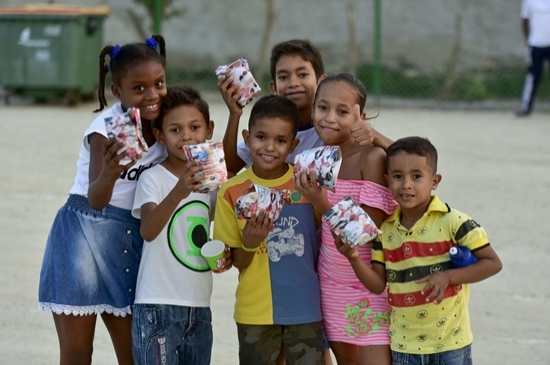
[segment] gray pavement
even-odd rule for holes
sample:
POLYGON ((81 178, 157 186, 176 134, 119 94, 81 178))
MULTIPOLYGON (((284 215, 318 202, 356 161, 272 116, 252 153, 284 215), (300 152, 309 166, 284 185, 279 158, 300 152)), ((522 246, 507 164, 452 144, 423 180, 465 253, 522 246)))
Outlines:
MULTIPOLYGON (((550 364, 550 315, 547 309, 550 298, 550 280, 545 274, 550 256, 550 245, 544 242, 550 198, 550 114, 537 113, 526 119, 516 119, 510 111, 475 112, 402 109, 382 109, 379 117, 372 121, 375 127, 392 139, 408 135, 419 135, 429 137, 440 152, 439 171, 444 177, 437 191, 443 201, 467 213, 484 226, 496 251, 504 263, 504 270, 496 276, 472 286, 470 309, 474 335, 473 351, 475 364, 550 364)), ((0 327, 0 364, 58 364, 58 344, 51 314, 37 311, 37 289, 39 272, 47 234, 55 214, 62 205, 72 184, 82 134, 92 120, 96 104, 81 104, 74 108, 57 105, 22 105, 0 106, 0 215, 0 327)), ((238 364, 236 328, 232 317, 237 271, 216 275, 212 303, 215 338, 212 364, 238 364)), ((95 344, 94 364, 116 364, 108 335, 102 323, 98 321, 95 344)), ((219 99, 214 99, 211 107, 216 126, 215 138, 222 138, 227 114, 219 99)))

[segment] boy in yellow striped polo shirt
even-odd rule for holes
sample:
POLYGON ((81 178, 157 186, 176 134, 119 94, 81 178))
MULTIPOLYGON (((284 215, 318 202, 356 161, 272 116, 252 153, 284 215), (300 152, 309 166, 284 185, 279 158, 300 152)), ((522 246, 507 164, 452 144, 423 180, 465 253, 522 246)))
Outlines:
POLYGON ((396 141, 387 150, 386 170, 388 186, 399 206, 395 213, 384 221, 381 227, 383 233, 373 242, 372 255, 372 268, 361 260, 353 247, 337 242, 339 249, 349 260, 361 282, 372 292, 381 293, 388 284, 388 299, 392 309, 390 327, 392 364, 412 363, 466 365, 472 363, 471 344, 473 339, 468 311, 469 283, 479 282, 499 272, 502 267, 502 263, 490 245, 486 232, 478 223, 465 214, 449 207, 430 192, 436 189, 442 177, 437 172, 437 149, 424 137, 406 137, 396 141), (452 246, 466 246, 475 256, 478 261, 464 268, 452 268, 449 251, 452 246))

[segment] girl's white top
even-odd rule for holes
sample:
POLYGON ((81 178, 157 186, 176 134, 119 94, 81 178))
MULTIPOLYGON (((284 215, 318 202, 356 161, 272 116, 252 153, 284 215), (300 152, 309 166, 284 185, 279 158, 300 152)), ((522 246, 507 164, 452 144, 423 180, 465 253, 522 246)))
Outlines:
MULTIPOLYGON (((143 171, 155 165, 165 159, 167 155, 165 147, 155 142, 137 163, 127 171, 123 172, 115 184, 112 196, 109 204, 123 209, 132 210, 135 191, 139 177, 143 171)), ((73 187, 70 189, 69 194, 77 194, 88 197, 89 177, 90 151, 89 136, 94 133, 99 133, 107 138, 107 133, 105 123, 105 119, 110 117, 115 118, 123 116, 123 112, 120 101, 96 117, 90 126, 84 133, 82 146, 81 147, 77 164, 77 174, 76 174, 73 187)))

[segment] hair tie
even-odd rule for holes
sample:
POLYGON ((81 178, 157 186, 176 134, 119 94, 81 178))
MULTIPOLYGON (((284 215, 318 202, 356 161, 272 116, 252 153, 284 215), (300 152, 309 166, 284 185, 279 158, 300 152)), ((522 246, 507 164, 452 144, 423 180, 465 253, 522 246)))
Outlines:
POLYGON ((158 45, 158 43, 156 39, 152 37, 148 37, 147 39, 146 37, 145 43, 150 47, 155 50, 157 49, 158 45))
POLYGON ((116 44, 113 47, 112 51, 110 53, 110 57, 111 59, 115 59, 118 55, 119 54, 121 49, 120 45, 116 44))
POLYGON ((110 72, 110 67, 108 63, 106 66, 105 64, 105 71, 106 73, 110 72))

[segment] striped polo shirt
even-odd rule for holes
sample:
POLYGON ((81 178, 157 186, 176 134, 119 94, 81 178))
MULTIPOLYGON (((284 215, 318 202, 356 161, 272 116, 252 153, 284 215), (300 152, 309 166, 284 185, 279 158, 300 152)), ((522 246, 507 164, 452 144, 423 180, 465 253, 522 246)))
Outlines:
POLYGON ((459 349, 471 343, 473 339, 468 312, 469 284, 450 285, 445 292, 445 298, 440 304, 426 303, 425 299, 428 294, 422 295, 421 291, 427 283, 418 284, 414 281, 433 273, 451 268, 449 250, 454 245, 465 246, 474 251, 489 244, 486 233, 482 227, 467 215, 451 208, 434 195, 428 209, 423 216, 411 229, 407 229, 400 224, 400 208, 381 225, 382 234, 373 242, 372 261, 385 265, 388 288, 388 300, 392 308, 390 323, 391 349, 395 351, 416 354, 428 354, 459 349))

